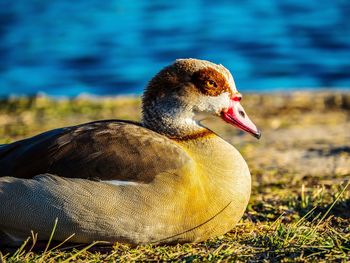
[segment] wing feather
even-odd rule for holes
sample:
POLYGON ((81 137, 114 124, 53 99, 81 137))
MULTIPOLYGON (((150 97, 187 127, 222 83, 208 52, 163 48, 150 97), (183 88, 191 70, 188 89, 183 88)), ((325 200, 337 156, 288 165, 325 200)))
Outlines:
POLYGON ((64 177, 104 180, 116 180, 142 182, 151 182, 157 174, 179 169, 189 161, 190 157, 173 141, 162 135, 141 126, 140 124, 115 120, 100 121, 53 130, 33 137, 0 147, 0 177, 7 176, 22 178, 31 178, 38 174, 49 173, 64 177))

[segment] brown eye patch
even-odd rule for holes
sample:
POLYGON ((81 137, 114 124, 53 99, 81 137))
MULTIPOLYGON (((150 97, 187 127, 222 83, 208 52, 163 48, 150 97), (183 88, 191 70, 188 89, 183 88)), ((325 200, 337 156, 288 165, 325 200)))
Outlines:
POLYGON ((217 96, 223 93, 223 92, 227 92, 231 93, 231 89, 230 89, 225 77, 220 73, 214 69, 209 67, 204 69, 203 69, 196 72, 192 75, 192 81, 197 88, 204 94, 210 96, 217 96))

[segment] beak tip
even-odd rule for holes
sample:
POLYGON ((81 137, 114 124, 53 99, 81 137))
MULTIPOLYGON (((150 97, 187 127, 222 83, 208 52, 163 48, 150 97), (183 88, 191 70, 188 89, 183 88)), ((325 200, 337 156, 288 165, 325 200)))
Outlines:
POLYGON ((254 134, 254 138, 255 137, 258 139, 262 138, 261 137, 261 131, 259 130, 254 134))

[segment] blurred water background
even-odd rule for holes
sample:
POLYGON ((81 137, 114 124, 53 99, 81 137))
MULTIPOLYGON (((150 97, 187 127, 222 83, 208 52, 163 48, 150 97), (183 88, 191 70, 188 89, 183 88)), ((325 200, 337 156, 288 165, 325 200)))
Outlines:
POLYGON ((238 88, 242 91, 268 91, 313 88, 350 88, 350 0, 322 1, 318 0, 248 1, 134 1, 126 0, 104 1, 96 0, 58 1, 36 0, 0 0, 0 96, 17 95, 32 95, 41 92, 56 96, 73 96, 83 93, 102 95, 129 94, 140 94, 147 82, 157 71, 177 58, 196 57, 224 64, 233 73, 238 88))

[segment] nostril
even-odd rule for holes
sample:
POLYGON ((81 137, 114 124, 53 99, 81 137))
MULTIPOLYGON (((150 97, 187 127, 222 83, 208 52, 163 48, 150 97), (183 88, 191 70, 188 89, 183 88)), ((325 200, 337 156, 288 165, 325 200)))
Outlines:
POLYGON ((245 113, 241 110, 240 109, 239 113, 244 119, 245 117, 245 113))

